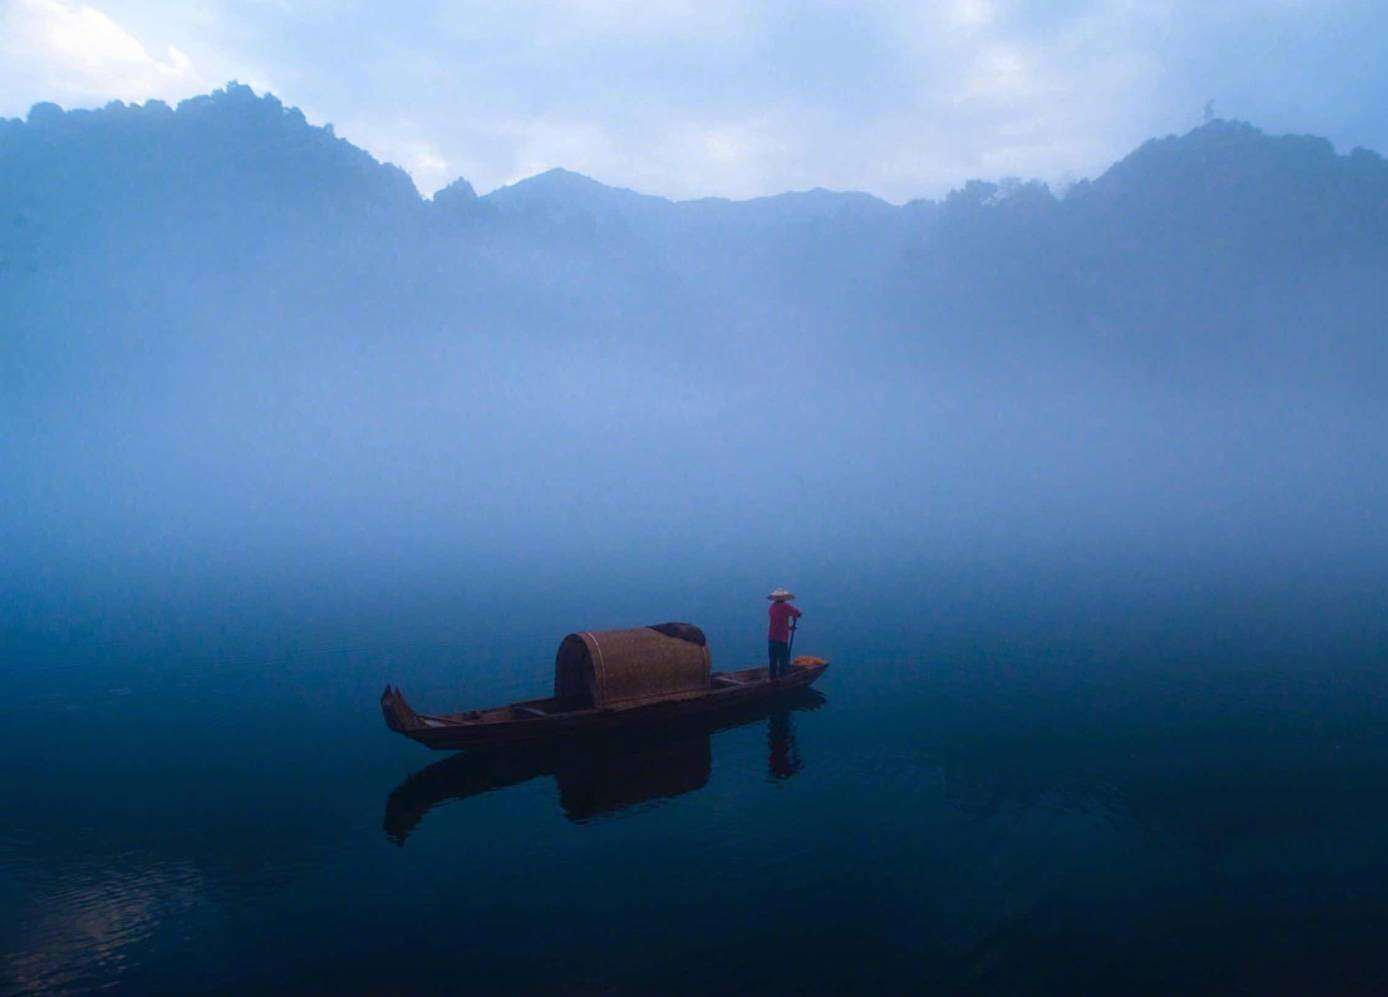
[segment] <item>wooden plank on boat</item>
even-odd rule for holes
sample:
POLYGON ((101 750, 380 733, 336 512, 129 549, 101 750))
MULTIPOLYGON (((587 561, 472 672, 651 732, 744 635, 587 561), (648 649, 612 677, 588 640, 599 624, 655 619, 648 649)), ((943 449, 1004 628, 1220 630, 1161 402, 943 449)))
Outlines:
POLYGON ((519 705, 512 707, 514 711, 523 715, 528 716, 542 718, 547 717, 550 715, 544 711, 533 707, 519 705))
POLYGON ((735 677, 731 675, 723 674, 714 676, 713 681, 728 685, 739 686, 746 684, 744 680, 735 677))

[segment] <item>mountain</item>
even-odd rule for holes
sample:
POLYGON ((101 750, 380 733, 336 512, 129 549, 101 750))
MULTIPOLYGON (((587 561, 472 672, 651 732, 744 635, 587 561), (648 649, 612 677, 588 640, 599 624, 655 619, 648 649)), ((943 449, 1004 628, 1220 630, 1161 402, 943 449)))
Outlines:
POLYGON ((423 202, 402 170, 383 164, 270 96, 233 83, 224 90, 170 108, 160 102, 69 113, 42 103, 23 121, 0 122, 0 202, 4 207, 0 263, 9 272, 34 273, 63 259, 81 266, 85 249, 97 242, 117 256, 167 250, 172 239, 207 252, 254 252, 300 238, 388 244, 456 235, 548 252, 631 260, 631 254, 656 255, 664 268, 712 279, 722 263, 759 270, 760 279, 810 293, 833 274, 832 260, 846 254, 859 283, 866 265, 881 279, 927 288, 932 297, 970 286, 974 293, 1065 284, 1073 296, 1097 285, 1096 270, 1124 285, 1114 267, 1145 268, 1141 283, 1197 282, 1210 272, 1251 287, 1275 267, 1294 277, 1312 267, 1380 267, 1388 250, 1388 163, 1365 149, 1341 157, 1321 138, 1265 135, 1245 123, 1214 121, 1183 136, 1150 141, 1100 176, 1057 196, 1040 184, 970 182, 941 202, 917 202, 898 208, 865 194, 816 190, 736 202, 713 198, 679 202, 611 187, 559 168, 478 197, 464 179, 423 202), (813 281, 796 279, 808 267, 813 281))
POLYGON ((657 211, 671 203, 667 199, 640 194, 624 188, 611 188, 581 174, 556 168, 498 189, 485 196, 485 202, 504 212, 520 213, 553 212, 583 212, 595 215, 635 214, 644 211, 657 211))
POLYGON ((257 97, 246 87, 233 84, 215 94, 186 101, 175 110, 155 100, 139 107, 115 103, 101 110, 64 112, 49 103, 35 106, 26 122, 6 121, 0 131, 0 190, 8 221, 4 257, 14 267, 18 255, 81 249, 84 239, 145 238, 155 229, 201 239, 212 231, 257 243, 266 234, 334 216, 363 221, 409 215, 418 210, 418 196, 408 176, 398 168, 382 165, 326 128, 309 127, 299 110, 284 108, 274 96, 257 97))
POLYGON ((1388 166, 1377 154, 1223 121, 1147 143, 1097 177, 1057 194, 1039 182, 969 182, 943 199, 894 206, 863 193, 812 190, 750 200, 669 201, 556 169, 480 196, 462 179, 425 201, 406 176, 278 102, 237 85, 191 101, 66 112, 45 103, 0 130, 0 417, 7 428, 1 485, 14 499, 0 523, 19 564, 80 563, 94 544, 132 558, 261 563, 290 551, 483 558, 541 549, 600 559, 672 549, 676 535, 726 557, 784 539, 778 517, 791 481, 797 527, 846 564, 885 563, 926 549, 945 559, 1062 547, 1138 557, 1245 542, 1251 551, 1288 521, 1316 523, 1346 549, 1374 550, 1383 538, 1361 513, 1386 496, 1380 436, 1388 371, 1388 166))
MULTIPOLYGON (((1350 281, 1355 296, 1377 277, 1388 248, 1388 163, 1365 149, 1341 157, 1321 138, 1265 135, 1245 123, 1214 121, 1189 133, 1149 142, 1099 176, 1057 196, 1040 183, 969 183, 943 200, 895 207, 865 194, 814 190, 737 202, 714 198, 679 202, 612 187, 558 168, 478 197, 464 179, 424 202, 402 170, 382 163, 273 98, 235 84, 171 109, 160 102, 65 113, 50 103, 0 127, 0 273, 54 276, 65 266, 109 278, 112 259, 199 280, 215 277, 209 261, 272 283, 319 260, 328 267, 290 282, 332 284, 336 267, 384 275, 406 287, 423 271, 438 280, 429 293, 449 309, 474 307, 478 296, 533 306, 538 284, 557 297, 640 304, 648 312, 675 295, 683 312, 723 328, 778 313, 831 314, 831 327, 847 322, 889 323, 903 336, 935 335, 921 324, 996 328, 1021 323, 1069 338, 1080 329, 1122 338, 1159 336, 1215 307, 1219 322, 1230 318, 1218 296, 1255 296, 1260 311, 1285 306, 1277 287, 1304 297, 1303 280, 1350 281)), ((1351 314, 1339 318, 1362 333, 1365 324, 1351 314)), ((565 320, 566 336, 584 322, 565 320)))

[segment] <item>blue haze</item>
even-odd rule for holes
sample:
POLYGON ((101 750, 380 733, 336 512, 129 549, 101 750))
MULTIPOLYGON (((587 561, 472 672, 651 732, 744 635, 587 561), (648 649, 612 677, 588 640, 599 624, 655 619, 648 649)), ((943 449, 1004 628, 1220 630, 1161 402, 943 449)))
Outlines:
POLYGON ((225 585, 331 600, 405 576, 442 592, 475 579, 555 597, 616 577, 618 589, 685 593, 697 577, 722 597, 784 577, 803 579, 853 611, 890 590, 948 607, 959 591, 1049 572, 1048 589, 1150 598, 1205 581, 1277 592, 1294 583, 1373 589, 1381 551, 1384 264, 1388 169, 1377 155, 1222 122, 1148 145, 1060 198, 1034 182, 971 183, 944 200, 894 208, 867 196, 818 190, 744 202, 666 202, 555 171, 476 199, 463 181, 425 202, 404 175, 244 87, 167 108, 157 104, 64 114, 49 105, 3 127, 3 278, 8 586, 39 601, 85 590, 96 601, 225 585))
MULTIPOLYGON (((943 981, 1022 981, 1034 939, 1094 930, 1117 909, 1133 953, 1186 908, 1159 886, 1177 865, 1194 899, 1218 894, 1186 851, 1252 861, 1279 839, 1305 862, 1305 909, 1372 927, 1388 892, 1358 791, 1381 775, 1385 630, 1388 166, 1377 154, 1222 120, 1144 144, 1106 172, 1060 192, 1027 180, 971 181, 944 199, 893 206, 865 194, 812 190, 747 201, 667 201, 556 170, 478 197, 463 179, 424 200, 406 176, 268 97, 235 85, 193 101, 66 112, 47 104, 0 126, 0 661, 9 695, 5 896, 29 912, 77 891, 64 877, 147 852, 153 924, 184 924, 214 967, 208 986, 382 984, 387 959, 371 919, 423 934, 414 984, 436 983, 463 924, 476 926, 482 971, 504 974, 538 908, 555 962, 517 969, 523 988, 561 973, 588 986, 669 984, 688 947, 638 924, 639 887, 614 887, 611 911, 587 895, 580 864, 611 873, 654 835, 697 856, 669 887, 703 932, 719 924, 720 863, 695 830, 726 835, 763 904, 808 932, 834 896, 856 917, 845 945, 899 987, 927 948, 943 981), (795 716, 808 763, 776 799, 718 767, 709 788, 575 839, 539 782, 442 810, 397 854, 379 833, 380 798, 426 758, 380 729, 373 696, 390 679, 422 707, 478 706, 545 690, 555 644, 569 630, 689 618, 707 627, 717 667, 755 662, 763 652, 762 593, 791 584, 806 607, 805 648, 833 658, 825 707, 795 716), (595 927, 565 940, 566 903, 648 934, 649 960, 611 979, 584 955, 595 927), (1237 759, 1326 813, 1325 825, 1302 824, 1246 787, 1226 820, 1190 816, 1240 786, 1237 759), (799 884, 763 845, 759 821, 793 820, 824 875, 799 884), (1150 885, 1160 911, 1137 910, 1115 885, 1128 872, 1150 885), (344 938, 373 939, 339 979, 325 974, 344 938), (439 921, 423 929, 393 890, 398 875, 439 921), (299 956, 271 936, 309 918, 299 956), (1032 825, 1051 806, 1076 822, 1074 833, 1032 825), (901 879, 850 862, 875 846, 901 879), (549 892, 504 867, 529 862, 552 878, 549 892), (1111 872, 1088 871, 1081 856, 1097 837, 1111 872), (1053 889, 1035 864, 1051 859, 1074 875, 1053 889), (1350 872, 1325 878, 1340 830, 1350 872), (476 854, 454 855, 436 827, 462 834, 476 854), (518 825, 536 830, 533 850, 507 851, 518 825), (736 836, 718 816, 746 808, 736 836)), ((0 932, 7 983, 147 986, 198 978, 195 965, 137 917, 109 960, 80 945, 68 978, 43 959, 81 933, 70 924, 0 932)), ((1280 866, 1222 907, 1234 952, 1256 951, 1247 913, 1287 884, 1280 866)), ((1135 960, 1149 986, 1207 985, 1228 968, 1207 952, 1208 977, 1183 979, 1162 957, 1135 960)), ((765 739, 747 729, 715 736, 715 755, 759 767, 765 739)), ((750 948, 727 956, 769 990, 777 983, 750 948)), ((1057 961, 1042 983, 1091 985, 1057 961)))

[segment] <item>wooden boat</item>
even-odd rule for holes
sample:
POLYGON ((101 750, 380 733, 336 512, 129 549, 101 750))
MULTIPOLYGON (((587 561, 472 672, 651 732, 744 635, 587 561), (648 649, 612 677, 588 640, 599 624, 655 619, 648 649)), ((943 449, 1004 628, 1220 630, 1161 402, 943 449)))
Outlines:
POLYGON ((772 680, 764 666, 714 673, 703 632, 689 624, 673 623, 631 630, 593 631, 571 634, 563 640, 556 656, 555 694, 549 698, 528 700, 500 707, 449 714, 420 714, 411 708, 398 688, 387 685, 379 701, 387 727, 433 749, 454 750, 515 744, 622 729, 671 725, 684 718, 703 716, 768 700, 811 686, 828 668, 828 662, 814 657, 797 657, 787 674, 772 680))
POLYGON ((400 846, 433 809, 539 779, 552 778, 556 785, 558 803, 564 816, 579 825, 640 806, 696 792, 706 786, 712 771, 714 734, 768 720, 769 774, 772 779, 790 778, 798 769, 798 751, 791 714, 819 709, 827 701, 819 691, 806 688, 745 705, 682 719, 668 726, 521 742, 454 754, 424 766, 393 789, 386 800, 383 829, 389 840, 400 846))

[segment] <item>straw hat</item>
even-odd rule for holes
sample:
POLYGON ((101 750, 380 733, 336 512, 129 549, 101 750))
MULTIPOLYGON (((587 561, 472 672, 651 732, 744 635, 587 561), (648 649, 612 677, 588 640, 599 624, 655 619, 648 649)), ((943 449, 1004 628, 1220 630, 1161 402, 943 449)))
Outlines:
POLYGON ((777 588, 770 593, 767 598, 772 601, 789 601, 797 598, 793 593, 783 588, 777 588))

